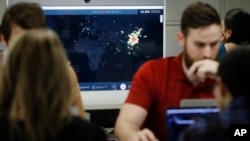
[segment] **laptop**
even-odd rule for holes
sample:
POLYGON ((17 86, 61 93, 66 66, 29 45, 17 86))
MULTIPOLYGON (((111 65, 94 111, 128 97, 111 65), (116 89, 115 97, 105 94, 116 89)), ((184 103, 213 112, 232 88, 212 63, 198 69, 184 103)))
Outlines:
POLYGON ((204 99, 198 98, 194 99, 182 99, 180 103, 180 107, 216 107, 217 105, 216 99, 214 98, 208 98, 206 99, 202 98, 204 99))
POLYGON ((215 107, 181 107, 179 108, 170 108, 166 109, 167 127, 168 141, 177 141, 180 134, 183 131, 190 125, 194 123, 195 121, 196 120, 200 118, 205 118, 209 116, 217 115, 219 113, 219 109, 215 107))

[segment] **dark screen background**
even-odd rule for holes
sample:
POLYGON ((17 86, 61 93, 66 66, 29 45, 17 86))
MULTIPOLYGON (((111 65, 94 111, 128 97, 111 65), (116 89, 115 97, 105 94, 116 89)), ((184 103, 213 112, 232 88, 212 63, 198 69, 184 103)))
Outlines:
POLYGON ((77 74, 78 79, 80 83, 105 82, 131 82, 133 75, 144 62, 148 60, 163 57, 163 24, 160 20, 160 15, 163 13, 153 13, 151 14, 121 15, 61 15, 63 14, 55 15, 46 15, 48 26, 57 32, 62 40, 66 50, 67 54, 72 66, 77 74), (137 35, 138 43, 133 45, 128 44, 129 36, 130 34, 137 35))

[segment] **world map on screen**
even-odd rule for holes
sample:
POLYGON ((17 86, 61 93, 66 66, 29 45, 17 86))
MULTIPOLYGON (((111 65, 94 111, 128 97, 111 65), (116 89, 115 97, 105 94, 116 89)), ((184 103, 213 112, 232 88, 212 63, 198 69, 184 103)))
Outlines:
POLYGON ((132 80, 133 75, 146 60, 158 58, 163 56, 163 24, 159 20, 159 14, 152 14, 150 15, 47 15, 46 17, 48 26, 57 32, 62 40, 63 43, 70 62, 77 74, 79 81, 84 83, 93 82, 127 82, 132 80))

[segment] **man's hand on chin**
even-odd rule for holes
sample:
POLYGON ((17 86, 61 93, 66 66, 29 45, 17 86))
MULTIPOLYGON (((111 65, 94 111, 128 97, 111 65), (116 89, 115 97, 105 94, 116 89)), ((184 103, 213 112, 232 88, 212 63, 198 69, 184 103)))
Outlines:
POLYGON ((205 60, 200 60, 193 63, 191 67, 188 70, 188 74, 187 72, 188 77, 193 83, 193 84, 201 82, 203 82, 208 78, 214 79, 216 75, 219 63, 217 61, 209 59, 203 59, 205 60))

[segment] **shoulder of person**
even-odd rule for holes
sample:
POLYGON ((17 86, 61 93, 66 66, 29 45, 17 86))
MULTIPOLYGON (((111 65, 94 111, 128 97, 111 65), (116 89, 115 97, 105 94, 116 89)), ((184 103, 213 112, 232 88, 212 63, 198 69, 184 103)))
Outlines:
POLYGON ((87 121, 88 120, 83 120, 82 118, 75 116, 74 115, 71 121, 68 126, 68 128, 73 128, 77 129, 76 128, 78 129, 87 130, 91 131, 101 129, 97 124, 87 121))
POLYGON ((106 136, 103 130, 100 126, 96 124, 82 119, 78 117, 73 116, 73 118, 69 124, 69 125, 65 127, 65 129, 62 134, 72 134, 72 136, 73 136, 86 139, 86 140, 97 141, 106 141, 106 136))
POLYGON ((148 60, 141 66, 143 67, 150 68, 151 67, 155 68, 156 66, 158 68, 162 66, 165 66, 167 62, 171 61, 174 57, 166 57, 164 58, 160 58, 148 60))
POLYGON ((224 45, 226 49, 227 53, 228 52, 237 47, 237 44, 233 43, 225 43, 224 45))

